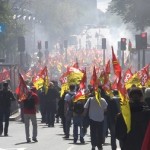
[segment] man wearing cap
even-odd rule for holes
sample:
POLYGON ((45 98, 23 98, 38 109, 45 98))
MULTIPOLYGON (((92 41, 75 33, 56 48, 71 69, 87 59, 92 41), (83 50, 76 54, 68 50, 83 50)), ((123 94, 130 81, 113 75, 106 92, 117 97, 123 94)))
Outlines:
POLYGON ((5 123, 4 130, 4 136, 8 136, 8 131, 9 121, 10 111, 11 105, 11 101, 15 101, 16 100, 13 94, 8 88, 8 83, 6 82, 3 83, 3 88, 0 92, 0 136, 2 135, 3 131, 3 118, 5 123))

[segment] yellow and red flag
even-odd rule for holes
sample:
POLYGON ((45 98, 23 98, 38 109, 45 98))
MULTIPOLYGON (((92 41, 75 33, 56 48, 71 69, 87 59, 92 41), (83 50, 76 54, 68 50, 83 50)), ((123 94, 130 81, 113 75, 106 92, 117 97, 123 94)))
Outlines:
POLYGON ((121 74, 121 67, 119 63, 118 59, 117 59, 113 49, 113 46, 112 48, 112 60, 113 68, 115 75, 119 78, 121 74))
POLYGON ((19 74, 19 85, 16 90, 16 94, 18 95, 19 101, 23 101, 24 100, 28 97, 29 89, 28 89, 24 80, 20 73, 19 74))
POLYGON ((95 66, 93 69, 93 72, 90 83, 93 87, 95 92, 95 96, 96 100, 100 106, 101 95, 100 97, 100 92, 98 88, 98 83, 96 71, 95 66))
POLYGON ((85 71, 82 79, 79 86, 79 89, 76 94, 74 98, 74 102, 77 102, 79 100, 85 100, 86 98, 86 71, 85 71))
POLYGON ((105 67, 105 72, 106 74, 110 74, 110 61, 109 59, 105 67))
POLYGON ((128 82, 132 77, 133 75, 130 68, 128 68, 125 73, 123 79, 124 83, 128 82))
POLYGON ((48 73, 46 65, 38 74, 37 76, 32 79, 32 81, 37 90, 42 89, 40 88, 44 88, 45 93, 47 93, 49 84, 48 73))
POLYGON ((127 91, 125 87, 124 82, 122 80, 121 75, 118 82, 118 90, 121 100, 121 111, 125 122, 127 127, 127 133, 129 133, 131 129, 131 115, 129 103, 129 100, 127 96, 127 91))

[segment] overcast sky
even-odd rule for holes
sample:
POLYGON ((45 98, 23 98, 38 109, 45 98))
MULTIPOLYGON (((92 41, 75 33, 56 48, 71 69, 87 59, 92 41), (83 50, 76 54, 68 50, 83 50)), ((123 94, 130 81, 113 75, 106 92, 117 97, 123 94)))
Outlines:
POLYGON ((98 7, 97 5, 98 9, 99 9, 103 11, 104 12, 105 12, 108 6, 108 3, 112 0, 97 0, 97 3, 98 7))

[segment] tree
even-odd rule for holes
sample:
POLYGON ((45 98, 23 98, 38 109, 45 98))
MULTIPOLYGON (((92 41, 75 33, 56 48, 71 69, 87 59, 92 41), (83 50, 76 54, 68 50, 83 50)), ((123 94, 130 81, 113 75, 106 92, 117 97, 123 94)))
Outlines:
MULTIPOLYGON (((86 7, 85 2, 82 1, 84 0, 47 0, 43 1, 39 0, 34 0, 33 2, 32 0, 33 11, 36 16, 41 19, 42 23, 52 40, 58 40, 56 39, 61 38, 63 39, 68 37, 69 35, 74 34, 80 31, 81 27, 87 23, 89 22, 87 20, 91 17, 87 14, 89 14, 90 9, 86 7)), ((93 21, 94 23, 94 19, 93 17, 93 21)))
POLYGON ((114 13, 122 17, 124 23, 126 24, 128 23, 132 23, 135 27, 137 30, 144 31, 145 28, 149 26, 150 26, 150 9, 150 1, 148 0, 112 0, 109 5, 109 6, 108 10, 112 13, 114 13))
MULTIPOLYGON (((13 16, 8 1, 1 1, 0 4, 0 23, 4 24, 5 28, 4 32, 0 33, 0 49, 1 57, 4 57, 5 53, 6 55, 11 53, 11 54, 16 51, 16 47, 17 47, 16 43, 17 43, 16 41, 17 37, 16 32, 20 27, 21 26, 17 24, 15 20, 13 20, 13 16)), ((23 29, 19 30, 22 31, 22 30, 23 29)))

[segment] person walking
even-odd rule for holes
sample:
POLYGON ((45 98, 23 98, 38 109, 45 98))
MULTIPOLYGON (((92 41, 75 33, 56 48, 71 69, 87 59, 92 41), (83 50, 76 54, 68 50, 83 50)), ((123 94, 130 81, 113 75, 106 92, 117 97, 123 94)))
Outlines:
POLYGON ((54 88, 54 84, 51 82, 50 82, 47 94, 45 95, 46 105, 46 122, 48 125, 48 127, 54 127, 55 118, 56 110, 57 100, 59 97, 59 92, 54 88))
POLYGON ((0 92, 0 137, 4 131, 4 136, 8 136, 8 135, 9 119, 10 115, 11 101, 15 101, 16 100, 12 92, 13 91, 10 91, 8 87, 8 83, 6 82, 3 83, 3 88, 0 92), (3 129, 3 119, 5 123, 4 130, 3 132, 3 129))
POLYGON ((73 98, 75 95, 75 85, 71 84, 69 87, 69 91, 70 90, 65 96, 64 101, 65 101, 64 108, 65 119, 66 121, 65 125, 66 129, 65 130, 65 134, 64 138, 67 138, 65 139, 69 138, 70 130, 71 122, 73 115, 73 107, 72 102, 73 98))
POLYGON ((29 91, 28 95, 27 99, 26 99, 23 101, 24 109, 23 108, 24 116, 25 131, 27 143, 30 143, 31 141, 29 129, 30 124, 30 120, 31 120, 33 128, 33 132, 32 139, 34 142, 38 142, 37 137, 37 123, 36 112, 38 112, 38 109, 39 99, 36 93, 34 92, 33 92, 35 88, 33 88, 29 91))
POLYGON ((115 127, 116 123, 116 119, 117 115, 121 112, 120 107, 120 100, 121 100, 119 96, 118 90, 114 90, 113 93, 114 96, 108 101, 107 113, 108 121, 108 126, 110 131, 111 139, 111 148, 112 150, 116 150, 117 149, 116 138, 115 133, 116 125, 115 127))
MULTIPOLYGON (((145 135, 150 119, 150 109, 146 103, 144 102, 144 98, 143 93, 141 89, 134 87, 136 88, 132 88, 129 93, 130 104, 131 116, 131 129, 129 133, 128 134, 126 130, 125 134, 123 131, 122 135, 119 136, 122 138, 118 140, 121 140, 121 150, 141 150, 145 135)), ((119 123, 120 123, 120 125, 118 124, 120 127, 125 126, 125 121, 123 125, 121 119, 122 121, 122 117, 118 116, 116 121, 119 123)), ((116 128, 116 131, 118 132, 121 130, 118 128, 116 128)))
POLYGON ((84 106, 85 110, 84 109, 84 114, 86 114, 88 110, 89 111, 90 127, 90 132, 91 140, 92 150, 95 150, 96 145, 98 148, 98 150, 102 150, 103 148, 102 149, 103 139, 103 131, 104 117, 104 113, 107 109, 107 103, 104 98, 101 98, 100 101, 100 105, 97 101, 95 96, 94 89, 92 93, 92 97, 88 98, 88 99, 84 106))

